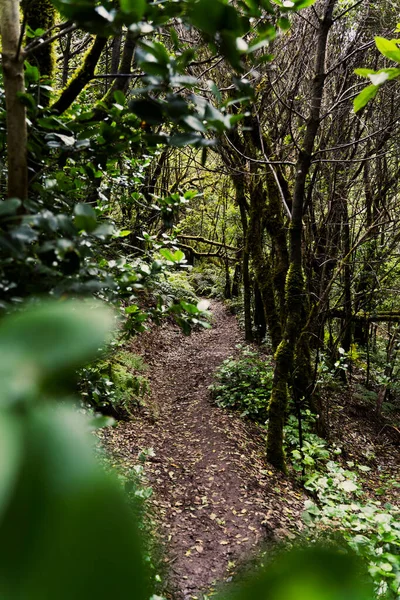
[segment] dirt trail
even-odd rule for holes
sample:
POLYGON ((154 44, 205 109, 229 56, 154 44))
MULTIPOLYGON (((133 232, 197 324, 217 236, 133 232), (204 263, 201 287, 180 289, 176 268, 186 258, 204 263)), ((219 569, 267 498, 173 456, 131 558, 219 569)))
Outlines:
POLYGON ((187 338, 169 324, 140 337, 140 351, 150 366, 150 379, 157 415, 139 415, 130 422, 122 424, 107 435, 107 445, 125 461, 136 463, 138 450, 153 447, 156 456, 147 463, 147 474, 154 491, 154 503, 160 516, 167 549, 173 600, 201 597, 201 591, 229 577, 229 569, 240 560, 250 557, 254 548, 267 538, 286 536, 292 530, 301 527, 299 516, 303 503, 302 493, 292 488, 290 482, 267 466, 263 459, 264 444, 261 430, 210 403, 208 387, 212 381, 212 374, 225 358, 235 353, 235 347, 241 340, 235 317, 229 314, 221 303, 213 302, 211 306, 213 317, 213 329, 195 332, 187 338))

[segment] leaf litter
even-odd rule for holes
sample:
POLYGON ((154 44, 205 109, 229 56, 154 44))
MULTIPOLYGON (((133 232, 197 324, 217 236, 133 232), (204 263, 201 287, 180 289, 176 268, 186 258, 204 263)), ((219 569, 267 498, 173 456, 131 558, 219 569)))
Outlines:
POLYGON ((157 514, 170 568, 169 577, 170 598, 181 600, 198 598, 218 582, 230 579, 232 565, 242 561, 248 561, 265 542, 284 539, 303 529, 301 518, 305 496, 295 484, 265 464, 264 430, 212 404, 208 388, 215 370, 227 357, 236 354, 236 345, 242 341, 236 319, 220 302, 212 301, 211 306, 213 328, 194 332, 187 338, 170 323, 145 333, 132 343, 132 351, 141 355, 150 366, 149 375, 152 392, 151 406, 138 411, 131 421, 103 431, 103 442, 110 453, 125 463, 136 464, 139 450, 152 447, 155 455, 149 457, 145 467, 148 480, 154 491, 153 504, 157 514))

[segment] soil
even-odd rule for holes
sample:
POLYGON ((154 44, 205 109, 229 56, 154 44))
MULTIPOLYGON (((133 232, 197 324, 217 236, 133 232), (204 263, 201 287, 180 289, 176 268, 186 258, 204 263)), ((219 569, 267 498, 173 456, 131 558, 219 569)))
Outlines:
MULTIPOLYGON (((301 517, 306 496, 294 480, 277 472, 265 462, 265 433, 263 429, 212 404, 209 389, 215 369, 227 358, 237 353, 236 344, 244 342, 235 317, 220 302, 212 301, 212 329, 195 331, 187 338, 169 322, 143 334, 131 346, 132 352, 141 355, 148 364, 152 398, 130 421, 102 431, 101 436, 108 451, 127 469, 137 465, 139 451, 152 447, 155 455, 146 462, 147 479, 154 491, 152 503, 156 513, 159 532, 166 553, 165 560, 170 592, 167 596, 174 600, 200 599, 218 584, 229 581, 241 563, 247 563, 268 542, 295 537, 303 528, 301 517)), ((355 387, 339 388, 322 390, 329 423, 330 442, 335 442, 343 449, 338 461, 368 465, 371 471, 359 475, 366 493, 373 501, 399 503, 399 493, 393 482, 399 481, 398 428, 394 421, 383 420, 374 416, 373 407, 362 404, 353 393, 355 387)))
POLYGON ((103 435, 105 444, 117 459, 135 466, 139 450, 152 447, 155 455, 146 462, 147 477, 154 491, 153 503, 160 520, 161 534, 166 548, 171 596, 174 600, 198 599, 217 582, 229 580, 238 563, 249 560, 263 542, 291 537, 302 528, 301 515, 305 498, 301 490, 264 461, 265 443, 263 430, 212 404, 208 387, 212 382, 213 372, 227 357, 236 353, 235 346, 242 341, 236 320, 220 302, 211 302, 212 328, 194 332, 187 338, 170 324, 146 333, 131 348, 142 355, 150 366, 149 378, 153 393, 149 411, 140 411, 129 423, 121 423, 103 435))

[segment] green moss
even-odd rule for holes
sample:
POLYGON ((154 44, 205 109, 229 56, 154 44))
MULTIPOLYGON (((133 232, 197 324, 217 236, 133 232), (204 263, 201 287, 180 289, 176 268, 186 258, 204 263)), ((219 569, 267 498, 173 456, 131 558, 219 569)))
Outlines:
POLYGON ((132 409, 143 405, 150 393, 150 386, 145 374, 147 367, 141 357, 127 351, 120 351, 114 355, 90 365, 82 371, 80 380, 82 393, 84 398, 90 406, 104 414, 110 414, 119 419, 127 419, 131 415, 132 409))
POLYGON ((94 74, 98 62, 102 52, 108 39, 97 35, 93 44, 84 56, 82 65, 75 73, 62 91, 57 101, 51 106, 52 110, 60 114, 67 110, 76 99, 80 93, 90 81, 94 74))
POLYGON ((148 380, 141 373, 146 370, 143 361, 139 356, 123 351, 118 353, 107 367, 110 374, 110 378, 114 385, 115 397, 116 403, 123 406, 129 412, 134 405, 139 406, 143 403, 143 399, 150 390, 148 380))
MULTIPOLYGON (((41 29, 46 31, 52 27, 55 23, 55 18, 56 12, 51 0, 29 0, 25 5, 25 13, 27 21, 27 25, 34 31, 41 29)), ((54 44, 49 44, 43 47, 39 47, 33 53, 34 62, 38 68, 42 77, 52 80, 54 75, 56 62, 55 57, 54 44)), ((29 37, 28 42, 32 41, 29 37)))

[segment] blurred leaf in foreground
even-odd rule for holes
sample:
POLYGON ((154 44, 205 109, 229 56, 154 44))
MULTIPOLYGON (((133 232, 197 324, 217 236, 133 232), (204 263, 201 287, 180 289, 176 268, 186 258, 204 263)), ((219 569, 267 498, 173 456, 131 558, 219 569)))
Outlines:
POLYGON ((14 402, 22 398, 26 400, 38 391, 43 382, 61 377, 65 372, 69 373, 93 359, 101 346, 111 339, 111 333, 115 325, 114 312, 101 303, 92 301, 44 302, 37 306, 30 307, 21 312, 16 312, 2 321, 0 325, 0 384, 2 391, 1 404, 14 402))
POLYGON ((369 581, 367 573, 359 559, 353 554, 333 548, 310 547, 302 549, 295 549, 281 554, 261 572, 249 577, 247 581, 237 587, 220 595, 218 600, 372 600, 374 596, 372 586, 369 581))
POLYGON ((80 366, 93 357, 111 334, 114 323, 114 313, 98 304, 77 302, 45 303, 8 317, 0 324, 0 376, 2 388, 0 411, 0 599, 54 600, 125 599, 145 600, 149 595, 138 535, 131 510, 119 485, 102 471, 93 454, 85 420, 74 408, 58 402, 42 404, 39 383, 80 366))

